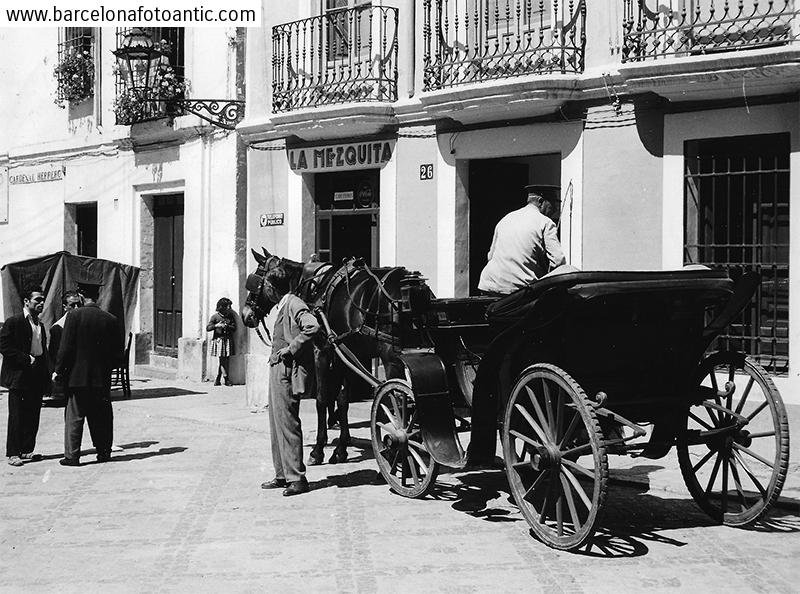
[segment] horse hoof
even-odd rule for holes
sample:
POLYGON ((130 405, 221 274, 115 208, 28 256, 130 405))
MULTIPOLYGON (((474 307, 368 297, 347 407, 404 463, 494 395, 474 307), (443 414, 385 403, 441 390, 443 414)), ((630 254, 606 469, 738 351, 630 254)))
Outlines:
POLYGON ((310 466, 322 465, 324 457, 321 453, 317 454, 318 453, 310 453, 307 464, 310 466))
POLYGON ((343 452, 335 450, 329 459, 329 463, 333 464, 342 463, 346 462, 348 457, 347 452, 343 452))

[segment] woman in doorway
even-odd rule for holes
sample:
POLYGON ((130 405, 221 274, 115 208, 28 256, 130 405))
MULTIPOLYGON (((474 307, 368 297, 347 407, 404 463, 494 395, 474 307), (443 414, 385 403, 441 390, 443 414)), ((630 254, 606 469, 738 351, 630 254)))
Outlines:
POLYGON ((218 371, 214 385, 219 386, 223 377, 226 386, 232 385, 229 375, 229 361, 232 354, 232 338, 236 324, 232 309, 232 300, 223 297, 217 301, 216 310, 207 324, 207 331, 213 331, 211 355, 219 358, 219 364, 218 371))

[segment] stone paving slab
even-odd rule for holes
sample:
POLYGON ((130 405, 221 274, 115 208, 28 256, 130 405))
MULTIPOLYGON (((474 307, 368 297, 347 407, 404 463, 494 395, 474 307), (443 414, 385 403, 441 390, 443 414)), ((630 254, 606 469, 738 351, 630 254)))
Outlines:
MULTIPOLYGON (((242 387, 135 381, 133 399, 115 401, 115 442, 120 448, 108 464, 95 464, 85 435, 85 466, 65 469, 56 463, 62 452, 63 408, 44 408, 38 449, 47 459, 18 468, 0 465, 0 592, 410 592, 616 592, 620 591, 796 592, 800 573, 796 560, 800 554, 800 514, 786 508, 777 510, 770 524, 749 531, 714 526, 689 497, 682 482, 669 490, 672 474, 660 488, 660 478, 678 467, 669 460, 643 461, 647 482, 611 484, 606 512, 592 549, 578 554, 553 551, 535 540, 509 496, 503 471, 445 473, 432 497, 412 501, 392 494, 380 478, 367 443, 369 402, 355 402, 351 412, 356 440, 349 463, 309 468, 310 494, 289 499, 258 486, 272 475, 266 414, 248 411, 242 387)), ((301 407, 307 447, 314 439, 314 403, 305 400, 301 407)), ((5 395, 0 392, 0 410, 5 411, 5 395)))

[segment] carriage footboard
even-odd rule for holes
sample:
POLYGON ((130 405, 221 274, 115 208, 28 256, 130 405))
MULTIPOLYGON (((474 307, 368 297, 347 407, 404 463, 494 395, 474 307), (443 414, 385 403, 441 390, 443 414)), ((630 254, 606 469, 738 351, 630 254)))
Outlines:
POLYGON ((460 468, 466 464, 466 457, 456 431, 455 416, 448 386, 445 366, 440 358, 432 352, 403 352, 402 359, 408 372, 415 395, 418 418, 424 444, 435 461, 446 466, 460 468))

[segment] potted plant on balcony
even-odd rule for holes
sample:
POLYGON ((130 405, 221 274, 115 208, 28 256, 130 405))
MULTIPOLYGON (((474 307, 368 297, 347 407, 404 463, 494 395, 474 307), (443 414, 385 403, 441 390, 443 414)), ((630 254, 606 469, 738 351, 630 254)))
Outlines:
POLYGON ((93 59, 89 51, 69 48, 54 67, 53 75, 57 82, 56 104, 63 108, 69 103, 78 103, 93 96, 95 71, 93 59))
POLYGON ((188 89, 188 83, 176 75, 173 68, 168 64, 158 64, 152 86, 141 88, 127 88, 119 92, 114 102, 114 110, 118 124, 129 125, 148 119, 155 119, 167 115, 167 101, 177 98, 185 94, 188 89))

